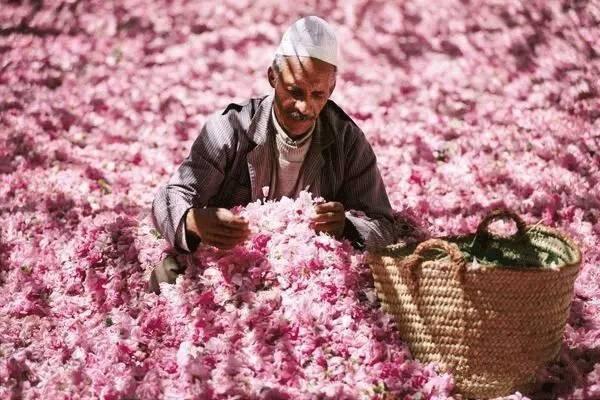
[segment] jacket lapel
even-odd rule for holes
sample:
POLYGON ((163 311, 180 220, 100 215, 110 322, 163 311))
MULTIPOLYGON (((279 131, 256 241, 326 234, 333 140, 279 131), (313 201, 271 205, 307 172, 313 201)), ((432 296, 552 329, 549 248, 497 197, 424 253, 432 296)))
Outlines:
POLYGON ((333 143, 333 136, 328 126, 322 120, 323 112, 317 120, 310 148, 306 156, 303 167, 303 172, 302 189, 308 189, 313 195, 315 197, 321 196, 321 174, 324 163, 323 151, 333 143))
POLYGON ((251 186, 251 194, 253 202, 265 197, 262 191, 263 186, 269 186, 271 177, 271 173, 273 166, 273 158, 272 154, 274 135, 274 128, 270 119, 273 98, 271 94, 265 98, 259 106, 251 122, 247 132, 248 139, 256 145, 253 150, 249 152, 247 156, 248 168, 251 186))

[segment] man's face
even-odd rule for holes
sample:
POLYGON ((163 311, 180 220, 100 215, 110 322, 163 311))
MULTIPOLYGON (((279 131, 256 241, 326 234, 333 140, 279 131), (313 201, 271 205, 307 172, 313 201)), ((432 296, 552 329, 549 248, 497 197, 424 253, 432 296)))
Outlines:
POLYGON ((269 66, 268 75, 270 84, 275 90, 275 112, 277 119, 291 137, 299 137, 310 129, 333 91, 335 84, 335 66, 317 59, 306 57, 283 57, 279 72, 269 66))

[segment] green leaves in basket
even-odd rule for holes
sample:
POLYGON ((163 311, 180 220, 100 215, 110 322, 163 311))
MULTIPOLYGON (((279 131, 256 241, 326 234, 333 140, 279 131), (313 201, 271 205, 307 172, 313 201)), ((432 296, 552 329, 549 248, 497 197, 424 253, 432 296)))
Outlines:
POLYGON ((507 238, 501 237, 478 237, 473 235, 451 238, 447 239, 457 244, 467 262, 476 262, 483 265, 492 267, 519 268, 556 268, 572 262, 575 258, 572 247, 561 238, 548 231, 533 228, 529 230, 522 236, 515 236, 507 238))

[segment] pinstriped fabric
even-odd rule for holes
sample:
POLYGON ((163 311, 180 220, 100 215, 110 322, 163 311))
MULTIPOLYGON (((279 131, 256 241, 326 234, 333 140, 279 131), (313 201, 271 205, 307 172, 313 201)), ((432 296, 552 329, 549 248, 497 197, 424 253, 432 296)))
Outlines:
MULTIPOLYGON (((262 187, 269 186, 274 160, 275 129, 270 117, 273 97, 267 96, 262 98, 252 99, 243 105, 232 104, 222 113, 211 115, 195 141, 190 152, 165 186, 159 189, 152 206, 153 221, 156 227, 171 245, 184 251, 188 249, 177 240, 177 231, 182 229, 185 212, 192 207, 216 206, 230 208, 263 198, 262 187)), ((331 99, 323 109, 316 123, 313 139, 301 171, 302 188, 308 187, 313 194, 324 197, 328 201, 340 201, 347 210, 361 211, 360 216, 347 214, 347 219, 357 231, 362 242, 369 246, 383 246, 394 242, 392 211, 381 176, 376 164, 376 157, 364 134, 344 112, 331 99)))

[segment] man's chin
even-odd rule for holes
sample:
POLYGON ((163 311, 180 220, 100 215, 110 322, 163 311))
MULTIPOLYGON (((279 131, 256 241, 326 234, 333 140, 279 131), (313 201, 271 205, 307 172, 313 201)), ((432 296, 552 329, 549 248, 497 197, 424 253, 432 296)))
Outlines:
POLYGON ((286 129, 287 133, 291 136, 300 136, 306 133, 313 125, 313 121, 289 121, 286 125, 286 129))

